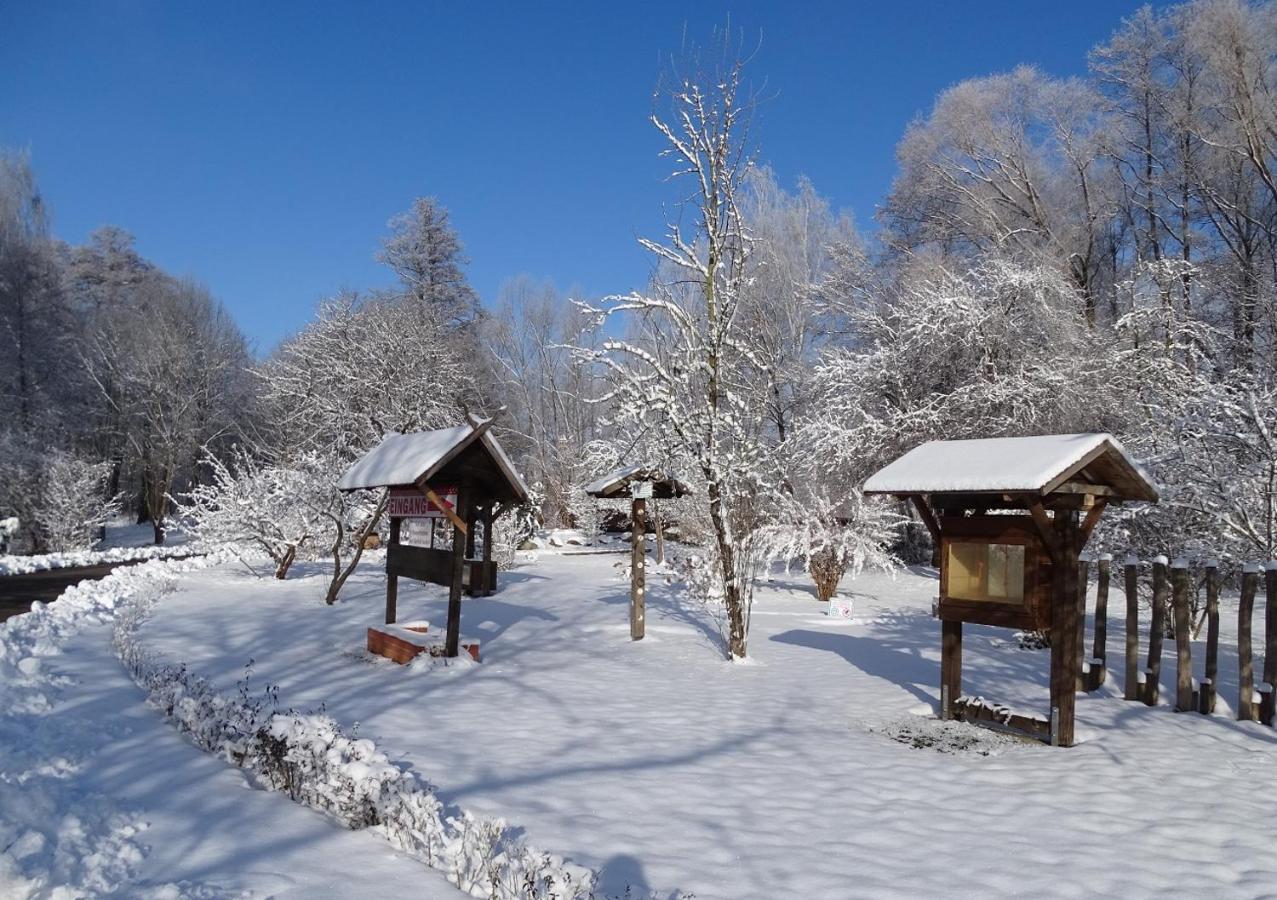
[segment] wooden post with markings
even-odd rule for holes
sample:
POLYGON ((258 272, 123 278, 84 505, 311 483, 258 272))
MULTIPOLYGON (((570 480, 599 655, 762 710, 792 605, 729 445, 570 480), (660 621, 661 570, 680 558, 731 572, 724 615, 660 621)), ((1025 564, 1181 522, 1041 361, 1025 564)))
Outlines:
POLYGON ((1204 678, 1199 691, 1199 711, 1203 714, 1213 714, 1215 710, 1217 686, 1219 630, 1219 599, 1220 587, 1218 563, 1213 563, 1206 566, 1207 610, 1207 644, 1204 669, 1204 678))
POLYGON ((1256 717, 1253 701, 1254 690, 1252 626, 1254 602, 1258 586, 1258 571, 1255 567, 1247 565, 1243 572, 1239 605, 1238 638, 1239 696, 1237 716, 1239 720, 1253 721, 1256 717))
POLYGON ((631 518, 632 522, 632 543, 630 617, 630 631, 632 640, 641 640, 645 635, 645 575, 646 543, 646 499, 636 497, 632 502, 631 518))
POLYGON ((1124 585, 1126 602, 1125 635, 1124 700, 1139 700, 1141 695, 1139 683, 1139 615, 1138 592, 1138 560, 1133 557, 1128 557, 1124 566, 1124 585))
POLYGON ((1160 694, 1160 679, 1168 590, 1167 565, 1164 558, 1157 558, 1153 564, 1153 595, 1148 658, 1145 673, 1143 700, 1146 705, 1154 706, 1158 705, 1160 694))
POLYGON ((1186 561, 1177 559, 1172 569, 1172 605, 1176 646, 1176 712, 1195 711, 1196 706, 1192 683, 1191 640, 1191 626, 1188 596, 1189 590, 1189 573, 1186 561))

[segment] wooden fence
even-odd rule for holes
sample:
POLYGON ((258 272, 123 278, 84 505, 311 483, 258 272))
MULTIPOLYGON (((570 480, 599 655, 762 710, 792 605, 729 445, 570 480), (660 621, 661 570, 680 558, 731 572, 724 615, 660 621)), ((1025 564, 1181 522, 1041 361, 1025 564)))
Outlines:
MULTIPOLYGON (((1141 666, 1140 647, 1139 561, 1130 558, 1121 566, 1126 604, 1125 621, 1124 698, 1153 706, 1159 702, 1160 679, 1167 611, 1171 616, 1176 649, 1175 711, 1194 711, 1208 715, 1215 712, 1218 683, 1220 574, 1217 564, 1200 565, 1195 576, 1187 563, 1159 558, 1151 564, 1152 608, 1146 661, 1141 666), (1194 680, 1191 649, 1194 624, 1190 599, 1198 584, 1204 585, 1206 596, 1204 613, 1206 630, 1203 680, 1194 680)), ((1277 566, 1270 564, 1262 573, 1259 565, 1249 564, 1242 570, 1237 635, 1238 693, 1237 714, 1238 720, 1257 720, 1272 727, 1277 706, 1277 566), (1265 592, 1263 669, 1260 683, 1255 685, 1252 622, 1261 579, 1265 592)), ((1080 562, 1079 627, 1083 664, 1077 689, 1090 692, 1103 684, 1107 670, 1107 626, 1109 591, 1114 569, 1110 558, 1096 559, 1096 595, 1093 648, 1088 658, 1085 648, 1086 599, 1091 561, 1080 562)))

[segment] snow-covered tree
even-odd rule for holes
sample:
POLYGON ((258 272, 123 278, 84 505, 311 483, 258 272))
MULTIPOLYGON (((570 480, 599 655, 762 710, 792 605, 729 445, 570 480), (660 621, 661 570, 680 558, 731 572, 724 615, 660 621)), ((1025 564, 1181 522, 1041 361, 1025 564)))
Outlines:
POLYGON ((626 314, 636 320, 632 339, 607 338, 600 350, 582 353, 606 372, 618 418, 638 430, 658 430, 694 472, 712 529, 709 593, 722 593, 727 615, 727 652, 731 658, 747 655, 748 620, 757 561, 753 539, 756 522, 755 500, 768 478, 767 450, 760 438, 762 413, 749 399, 754 394, 763 369, 741 313, 752 243, 740 210, 741 185, 749 166, 746 137, 751 104, 743 79, 744 65, 725 40, 723 54, 689 55, 688 73, 674 71, 669 118, 654 114, 651 120, 667 142, 662 156, 673 161, 673 178, 690 187, 691 195, 684 208, 686 219, 670 221, 665 241, 640 240, 664 268, 647 291, 609 298, 589 311, 601 318, 626 314))
POLYGON ((449 219, 448 211, 432 196, 415 199, 409 211, 393 217, 388 224, 392 234, 384 240, 378 259, 390 267, 400 279, 408 296, 435 311, 441 321, 450 325, 463 324, 473 319, 478 312, 478 297, 467 281, 463 268, 467 262, 460 240, 449 219))
POLYGON ((89 549, 96 540, 101 530, 119 511, 121 497, 107 493, 112 466, 109 461, 88 461, 56 449, 49 452, 43 471, 40 505, 35 514, 35 520, 42 533, 45 547, 54 552, 89 549))

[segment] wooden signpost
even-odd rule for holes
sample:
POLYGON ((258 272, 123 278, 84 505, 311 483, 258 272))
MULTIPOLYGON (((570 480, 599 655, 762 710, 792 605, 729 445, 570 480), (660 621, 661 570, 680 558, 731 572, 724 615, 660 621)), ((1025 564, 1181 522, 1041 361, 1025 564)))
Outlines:
POLYGON ((1067 747, 1074 743, 1075 696, 1082 670, 1080 554, 1107 505, 1129 500, 1157 502, 1157 490, 1110 435, 1082 434, 964 441, 938 441, 920 446, 867 480, 865 493, 894 495, 912 501, 940 551, 941 688, 940 715, 1018 731, 1067 747), (1043 719, 1020 715, 962 696, 962 625, 966 622, 1050 633, 1050 717, 1043 719))
POLYGON ((649 467, 631 466, 606 475, 585 487, 586 494, 601 499, 631 498, 631 576, 630 599, 630 633, 632 640, 640 640, 645 636, 646 586, 645 570, 646 562, 647 500, 678 498, 689 493, 687 487, 677 480, 649 467))
POLYGON ((387 508, 390 519, 390 535, 386 557, 386 625, 397 622, 398 578, 403 577, 445 585, 450 589, 443 655, 457 657, 461 643, 460 629, 462 592, 483 597, 496 591, 496 565, 492 558, 492 524, 508 506, 526 501, 529 492, 490 432, 491 420, 471 420, 467 425, 438 431, 390 435, 351 467, 338 484, 341 490, 388 488, 387 508), (402 543, 403 522, 407 520, 431 521, 431 546, 425 547, 402 543), (434 547, 434 522, 444 521, 452 527, 450 548, 434 547), (482 524, 482 556, 476 560, 475 534, 482 524))

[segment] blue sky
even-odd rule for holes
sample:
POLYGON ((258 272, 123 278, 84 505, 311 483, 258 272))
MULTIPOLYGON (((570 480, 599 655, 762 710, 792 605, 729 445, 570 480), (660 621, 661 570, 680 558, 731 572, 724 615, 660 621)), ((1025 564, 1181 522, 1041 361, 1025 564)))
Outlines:
POLYGON ((755 126, 761 158, 790 186, 801 174, 866 227, 890 185, 895 144, 909 120, 929 109, 937 92, 955 82, 1029 62, 1057 76, 1082 72, 1086 52, 1140 4, 1115 0, 857 3, 369 3, 13 2, 0 8, 0 145, 29 149, 59 237, 77 243, 101 223, 117 224, 135 233, 140 251, 169 271, 202 280, 227 305, 261 353, 303 325, 319 299, 341 287, 375 287, 391 280, 374 258, 387 219, 421 195, 436 195, 451 211, 471 259, 470 278, 487 303, 505 279, 525 272, 592 296, 641 285, 650 266, 634 237, 659 234, 663 202, 670 197, 658 136, 647 122, 662 55, 678 48, 683 31, 700 40, 726 20, 763 41, 752 71, 772 93, 755 126))

